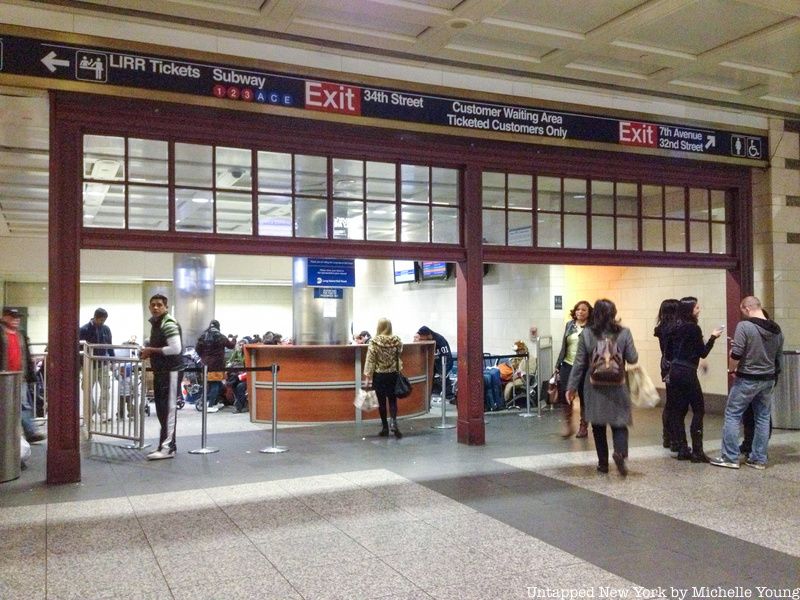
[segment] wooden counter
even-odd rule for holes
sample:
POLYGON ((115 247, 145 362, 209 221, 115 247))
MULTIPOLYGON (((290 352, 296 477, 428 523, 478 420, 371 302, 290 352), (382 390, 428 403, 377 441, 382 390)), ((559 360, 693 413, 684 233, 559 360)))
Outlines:
MULTIPOLYGON (((245 362, 248 367, 267 367, 274 363, 280 367, 277 377, 277 421, 285 423, 350 422, 380 418, 377 410, 363 412, 354 407, 355 392, 361 387, 363 364, 367 350, 367 345, 324 346, 245 345, 245 362)), ((408 398, 398 400, 398 416, 411 416, 428 412, 433 370, 434 341, 404 344, 402 353, 403 371, 412 383, 412 393, 408 398)), ((270 422, 272 418, 272 373, 265 371, 249 372, 249 401, 251 422, 270 422)))

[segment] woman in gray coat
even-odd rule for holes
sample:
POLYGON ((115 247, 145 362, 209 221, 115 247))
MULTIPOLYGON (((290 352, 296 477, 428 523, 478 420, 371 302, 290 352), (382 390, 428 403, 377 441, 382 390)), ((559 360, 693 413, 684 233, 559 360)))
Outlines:
POLYGON ((570 401, 575 397, 579 383, 586 373, 584 387, 580 396, 585 405, 585 419, 591 423, 598 459, 598 472, 608 473, 608 447, 606 425, 611 427, 614 452, 612 456, 621 476, 627 475, 626 461, 628 453, 628 426, 631 422, 631 406, 629 393, 624 377, 620 384, 604 384, 592 383, 590 370, 593 354, 599 340, 606 338, 614 339, 623 363, 638 363, 638 354, 635 348, 630 330, 619 325, 617 321, 617 310, 615 304, 606 298, 595 302, 589 323, 580 336, 577 352, 567 386, 567 396, 570 401))

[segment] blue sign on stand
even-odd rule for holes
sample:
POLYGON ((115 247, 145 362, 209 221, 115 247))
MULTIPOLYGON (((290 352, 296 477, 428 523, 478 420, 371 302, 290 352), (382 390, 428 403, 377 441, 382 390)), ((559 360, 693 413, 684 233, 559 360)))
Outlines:
POLYGON ((330 288, 314 287, 314 299, 335 299, 340 300, 344 298, 343 288, 330 288))
POLYGON ((355 287, 355 268, 353 259, 315 259, 309 258, 307 261, 307 286, 312 287, 336 288, 351 287, 355 287))

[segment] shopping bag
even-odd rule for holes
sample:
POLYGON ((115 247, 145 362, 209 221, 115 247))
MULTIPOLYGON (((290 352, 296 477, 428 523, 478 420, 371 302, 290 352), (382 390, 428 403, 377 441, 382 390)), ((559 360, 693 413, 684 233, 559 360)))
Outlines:
POLYGON ((356 393, 354 401, 354 405, 357 409, 362 410, 363 406, 366 396, 366 390, 360 389, 356 391, 356 393))
POLYGON ((378 408, 378 403, 377 396, 374 390, 359 389, 353 404, 359 409, 366 412, 367 411, 373 410, 378 408))
POLYGON ((31 447, 29 443, 23 435, 20 439, 20 450, 21 462, 23 465, 30 459, 31 455, 31 447))
POLYGON ((640 408, 652 408, 658 405, 660 401, 660 396, 651 379, 642 366, 638 363, 633 365, 628 365, 627 374, 627 380, 632 404, 640 408))
POLYGON ((377 396, 375 390, 366 390, 366 396, 361 410, 366 411, 374 410, 378 408, 378 401, 377 396))

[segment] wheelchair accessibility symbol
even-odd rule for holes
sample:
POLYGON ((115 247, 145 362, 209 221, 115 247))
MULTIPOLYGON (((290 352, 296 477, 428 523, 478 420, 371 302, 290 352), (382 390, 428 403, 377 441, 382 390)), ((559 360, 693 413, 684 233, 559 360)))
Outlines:
POLYGON ((736 135, 731 135, 731 155, 744 158, 757 159, 762 159, 761 140, 755 137, 736 135))

